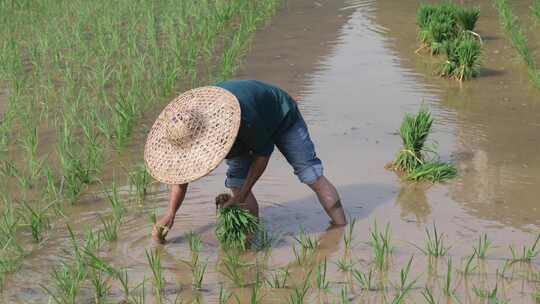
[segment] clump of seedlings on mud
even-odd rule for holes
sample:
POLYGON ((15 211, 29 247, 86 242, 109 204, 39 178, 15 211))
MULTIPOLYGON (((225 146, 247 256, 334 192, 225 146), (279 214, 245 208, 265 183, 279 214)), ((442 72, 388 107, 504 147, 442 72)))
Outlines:
MULTIPOLYGON (((218 211, 218 217, 216 229, 216 237, 225 249, 232 249, 245 250, 249 237, 253 236, 259 229, 258 219, 248 211, 238 206, 230 206, 228 207, 220 207, 218 211)), ((216 199, 216 205, 220 206, 230 198, 230 194, 220 194, 216 199)))
POLYGON ((424 49, 428 49, 432 55, 441 54, 445 54, 447 58, 440 66, 438 70, 440 76, 452 78, 461 81, 476 77, 479 73, 482 49, 482 41, 480 36, 473 31, 480 16, 480 8, 468 8, 447 2, 436 5, 426 4, 420 6, 417 12, 418 38, 421 44, 417 52, 424 49))
POLYGON ((443 182, 457 176, 457 169, 452 165, 439 160, 435 151, 426 145, 427 140, 432 130, 433 119, 430 112, 423 106, 416 115, 406 114, 399 131, 403 145, 391 167, 395 170, 404 174, 405 179, 412 181, 420 181, 443 182))

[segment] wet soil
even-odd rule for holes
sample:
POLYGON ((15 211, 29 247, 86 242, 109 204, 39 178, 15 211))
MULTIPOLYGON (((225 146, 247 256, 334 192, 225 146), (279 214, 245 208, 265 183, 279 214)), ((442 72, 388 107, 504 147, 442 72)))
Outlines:
MULTIPOLYGON (((497 14, 490 1, 473 1, 483 10, 477 29, 484 40, 484 61, 480 78, 461 84, 432 75, 437 58, 417 54, 415 13, 420 1, 365 0, 355 1, 296 1, 288 1, 269 26, 258 34, 237 77, 258 79, 280 85, 297 98, 325 168, 325 175, 337 186, 348 215, 358 219, 354 232, 355 243, 351 255, 361 270, 366 271, 373 254, 366 243, 375 220, 382 226, 389 223, 395 248, 390 279, 394 282, 411 254, 416 256, 413 266, 414 277, 423 276, 411 299, 419 300, 423 283, 441 284, 446 270, 445 257, 430 267, 427 260, 414 244, 423 248, 426 228, 435 222, 439 230, 446 234, 456 269, 462 269, 462 258, 472 253, 472 247, 480 233, 487 233, 494 244, 487 261, 479 263, 477 274, 468 279, 455 275, 456 293, 463 303, 479 303, 472 290, 473 286, 491 288, 498 284, 500 295, 514 303, 529 303, 536 283, 530 278, 536 264, 514 266, 515 280, 499 279, 494 273, 510 255, 509 245, 519 246, 533 242, 540 220, 538 204, 540 175, 540 110, 540 93, 529 84, 526 72, 501 30, 497 14), (434 132, 431 139, 436 142, 442 158, 458 164, 459 178, 442 185, 414 185, 403 182, 383 165, 393 159, 401 144, 397 131, 404 113, 416 111, 423 103, 430 108, 435 118, 434 132)), ((159 246, 168 283, 166 292, 172 300, 178 291, 186 302, 201 295, 203 302, 216 303, 220 282, 226 281, 216 265, 221 255, 214 235, 215 217, 214 196, 222 191, 225 169, 222 165, 208 176, 192 184, 165 246, 159 246), (181 261, 190 258, 185 236, 190 229, 201 234, 204 244, 201 256, 210 260, 210 266, 201 292, 191 292, 191 270, 181 261)), ((276 151, 265 174, 254 190, 261 206, 261 215, 270 232, 282 236, 273 248, 266 264, 271 269, 294 264, 293 238, 302 228, 319 238, 321 245, 315 259, 336 261, 343 256, 343 229, 328 229, 328 219, 310 189, 298 182, 283 157, 276 151)), ((119 240, 103 252, 107 260, 119 267, 128 267, 131 281, 137 282, 150 275, 144 249, 156 247, 149 238, 151 226, 148 216, 155 208, 160 215, 167 206, 167 187, 154 185, 148 203, 141 207, 134 206, 119 234, 119 240)), ((50 267, 59 263, 68 244, 68 236, 64 227, 55 227, 44 247, 35 249, 32 255, 26 258, 20 271, 8 280, 4 296, 6 302, 46 302, 40 284, 48 284, 50 267)), ((109 207, 100 197, 89 193, 86 202, 68 210, 71 223, 79 233, 87 226, 95 225, 97 215, 109 207)), ((393 291, 364 293, 350 289, 354 301, 382 303, 392 298, 393 291)), ((125 165, 142 159, 142 137, 114 162, 125 165)), ((512 1, 512 6, 528 27, 533 27, 527 1, 512 1)), ((287 299, 290 291, 266 291, 262 302, 281 303, 287 299)), ((340 286, 351 279, 331 263, 329 271, 330 280, 340 286)), ((302 267, 292 267, 292 281, 300 282, 305 272, 302 267)), ((249 288, 233 289, 243 299, 249 299, 249 288)), ((112 297, 120 297, 120 291, 115 288, 112 297)), ((254 254, 248 254, 244 259, 254 261, 254 254)))

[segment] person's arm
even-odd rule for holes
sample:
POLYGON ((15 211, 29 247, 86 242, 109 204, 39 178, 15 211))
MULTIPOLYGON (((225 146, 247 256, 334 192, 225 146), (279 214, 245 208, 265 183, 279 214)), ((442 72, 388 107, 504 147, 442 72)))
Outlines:
POLYGON ((248 174, 240 192, 236 195, 232 197, 229 201, 225 203, 223 207, 226 207, 235 204, 243 203, 251 192, 253 187, 265 170, 269 161, 270 157, 268 156, 255 156, 251 164, 248 174))
POLYGON ((170 191, 169 205, 167 213, 161 218, 157 222, 153 229, 152 234, 153 238, 157 241, 161 243, 165 242, 165 237, 174 224, 174 221, 176 213, 180 207, 185 197, 186 191, 187 193, 188 184, 172 185, 170 191))

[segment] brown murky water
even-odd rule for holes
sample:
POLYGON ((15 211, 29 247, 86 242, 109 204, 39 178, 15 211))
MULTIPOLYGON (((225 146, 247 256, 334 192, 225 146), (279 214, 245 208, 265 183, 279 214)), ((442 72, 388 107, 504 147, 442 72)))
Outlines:
MULTIPOLYGON (((468 279, 457 275, 453 284, 462 303, 481 303, 472 291, 473 286, 487 288, 498 286, 500 295, 514 303, 529 303, 536 284, 531 277, 535 265, 514 267, 515 280, 497 278, 495 272, 510 255, 508 245, 530 244, 538 231, 540 216, 538 205, 540 174, 540 93, 528 83, 526 72, 501 31, 497 14, 490 1, 473 1, 483 9, 477 30, 484 38, 484 62, 481 77, 462 85, 432 76, 434 58, 414 54, 416 43, 415 13, 420 1, 367 0, 357 1, 322 1, 290 0, 268 27, 259 33, 238 77, 259 79, 280 85, 298 98, 328 176, 338 187, 349 216, 358 218, 352 255, 359 269, 365 271, 372 254, 368 246, 369 230, 376 219, 381 226, 389 222, 395 249, 390 280, 396 282, 410 255, 414 253, 413 276, 422 276, 410 299, 421 300, 420 290, 427 281, 439 295, 446 269, 446 258, 436 262, 431 269, 422 253, 410 243, 424 246, 425 228, 436 222, 438 229, 447 235, 456 269, 463 269, 461 258, 472 253, 472 245, 480 233, 487 233, 495 247, 488 254, 489 259, 479 265, 477 273, 468 279), (445 185, 407 185, 383 167, 393 159, 401 144, 396 133, 404 113, 415 111, 423 103, 430 107, 436 120, 433 140, 437 141, 442 158, 456 162, 459 168, 460 177, 445 185)), ((223 190, 225 166, 221 166, 209 176, 192 184, 186 200, 177 217, 175 229, 169 234, 170 243, 160 248, 168 284, 165 292, 172 301, 178 291, 185 302, 200 296, 203 302, 216 302, 220 284, 227 281, 215 266, 221 255, 213 232, 215 219, 214 196, 223 190), (202 292, 192 292, 190 270, 181 260, 190 257, 184 233, 192 230, 201 234, 204 244, 201 256, 211 262, 202 292)), ((265 224, 272 233, 282 235, 267 258, 266 267, 273 269, 293 264, 293 236, 298 234, 300 225, 320 239, 321 247, 315 259, 336 261, 343 256, 343 229, 328 230, 328 219, 308 188, 298 182, 282 156, 276 152, 267 171, 255 189, 265 224)), ((107 247, 104 256, 114 265, 129 268, 131 280, 137 282, 150 275, 144 249, 155 247, 149 238, 150 226, 148 215, 155 207, 161 213, 167 205, 167 188, 155 186, 145 207, 135 207, 120 232, 119 241, 107 247)), ((63 226, 54 228, 45 246, 34 250, 32 255, 26 258, 22 269, 8 280, 4 296, 6 302, 47 302, 39 284, 47 284, 50 267, 59 263, 67 246, 67 233, 63 226)), ((80 233, 85 226, 95 225, 98 214, 109 206, 90 193, 86 202, 69 210, 72 223, 80 233)), ((353 289, 348 292, 355 302, 383 303, 392 299, 393 291, 363 292, 353 289)), ((141 160, 142 139, 133 144, 132 151, 118 158, 119 165, 141 160)), ((290 291, 265 291, 262 302, 285 303, 290 291)), ((516 12, 533 29, 528 10, 529 1, 510 1, 516 12)), ((340 287, 351 279, 329 263, 329 279, 340 287)), ((304 268, 291 266, 292 281, 302 281, 304 268)), ((249 289, 232 289, 246 302, 249 298, 249 289)), ((310 301, 330 302, 335 296, 318 297, 311 294, 310 301)), ((112 297, 121 297, 120 291, 114 288, 112 297)), ((255 255, 249 253, 245 260, 255 261, 255 255)), ((339 296, 337 287, 332 291, 339 296)))

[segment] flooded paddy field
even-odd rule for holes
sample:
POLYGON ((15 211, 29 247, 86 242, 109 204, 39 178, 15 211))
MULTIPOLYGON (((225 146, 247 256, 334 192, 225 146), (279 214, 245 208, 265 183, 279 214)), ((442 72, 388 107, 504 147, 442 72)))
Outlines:
MULTIPOLYGON (((492 1, 461 1, 466 5, 478 5, 482 11, 476 31, 483 37, 483 62, 479 77, 462 84, 435 76, 432 69, 439 59, 426 54, 416 54, 416 11, 421 1, 315 1, 295 0, 284 3, 269 25, 257 33, 236 77, 262 80, 281 86, 297 99, 325 168, 325 174, 337 187, 348 216, 357 220, 352 228, 330 228, 327 217, 310 190, 298 181, 279 152, 274 153, 267 170, 253 191, 260 202, 261 217, 272 240, 270 248, 249 251, 236 259, 221 251, 214 233, 216 213, 213 197, 224 190, 225 165, 220 166, 210 175, 192 184, 165 245, 155 245, 150 238, 152 214, 162 215, 168 204, 168 188, 153 183, 143 203, 135 202, 124 169, 141 162, 145 135, 161 106, 149 109, 126 149, 110 159, 103 171, 103 181, 109 188, 114 176, 126 211, 115 242, 103 242, 97 256, 118 269, 127 269, 131 302, 141 301, 143 289, 146 303, 156 303, 155 280, 146 255, 159 255, 165 281, 161 295, 164 303, 218 303, 231 294, 226 303, 463 303, 533 303, 540 279, 535 245, 540 219, 538 205, 540 169, 538 152, 540 148, 540 91, 531 85, 525 68, 504 33, 492 1), (444 184, 413 184, 402 181, 385 167, 401 148, 401 140, 397 132, 405 112, 416 112, 421 105, 428 106, 436 120, 431 140, 436 141, 442 159, 456 164, 460 176, 444 184), (202 244, 197 259, 208 264, 200 288, 193 288, 192 254, 188 237, 190 230, 200 236, 202 244), (426 252, 427 232, 434 238, 434 224, 444 240, 435 257, 426 252), (483 251, 479 238, 486 234, 490 244, 483 258, 471 255, 483 251), (377 243, 386 241, 391 249, 381 262, 377 243), (307 237, 319 245, 311 249, 307 237)), ((54 272, 64 262, 71 266, 76 255, 66 223, 70 225, 80 247, 85 241, 86 228, 101 229, 99 217, 114 213, 98 185, 91 185, 76 204, 65 209, 65 220, 45 232, 45 241, 32 247, 18 270, 6 277, 1 299, 7 303, 45 303, 50 299, 44 287, 55 293, 54 272)), ((530 1, 511 1, 510 5, 526 29, 532 49, 537 45, 537 28, 530 10, 530 1)), ((103 273, 103 281, 111 286, 104 303, 122 301, 126 295, 120 281, 103 273)), ((83 282, 74 303, 96 303, 95 287, 89 278, 83 282)), ((31 238, 25 229, 22 237, 31 238)))

